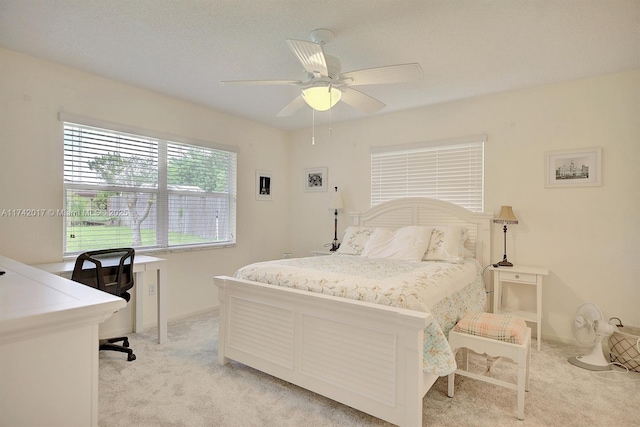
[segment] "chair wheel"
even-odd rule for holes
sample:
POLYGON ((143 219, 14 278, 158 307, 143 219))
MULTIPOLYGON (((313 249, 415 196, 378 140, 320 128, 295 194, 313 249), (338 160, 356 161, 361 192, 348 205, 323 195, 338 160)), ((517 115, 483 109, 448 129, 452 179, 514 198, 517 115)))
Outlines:
POLYGON ((126 360, 131 361, 137 360, 136 359, 136 358, 135 354, 131 353, 132 354, 128 354, 128 359, 126 360))
POLYGON ((127 338, 126 337, 123 341, 123 346, 128 348, 129 346, 129 342, 127 338))

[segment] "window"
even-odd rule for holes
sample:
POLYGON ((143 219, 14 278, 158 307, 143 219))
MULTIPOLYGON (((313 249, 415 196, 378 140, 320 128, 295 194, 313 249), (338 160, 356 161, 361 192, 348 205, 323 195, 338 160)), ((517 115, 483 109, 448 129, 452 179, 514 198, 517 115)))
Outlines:
POLYGON ((376 147, 371 150, 371 206, 402 197, 429 197, 454 203, 476 212, 483 212, 483 158, 486 135, 451 140, 427 142, 400 146, 376 147))
POLYGON ((72 123, 64 121, 64 233, 64 254, 74 254, 88 250, 117 247, 133 247, 143 249, 188 247, 207 245, 227 245, 235 243, 236 179, 237 154, 232 151, 207 148, 156 138, 72 123))

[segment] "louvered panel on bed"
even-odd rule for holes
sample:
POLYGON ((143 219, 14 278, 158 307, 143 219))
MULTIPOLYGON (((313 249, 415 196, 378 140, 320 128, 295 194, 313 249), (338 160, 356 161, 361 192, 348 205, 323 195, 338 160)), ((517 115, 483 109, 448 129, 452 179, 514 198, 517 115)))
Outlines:
POLYGON ((229 346, 233 349, 250 354, 259 355, 266 358, 271 362, 289 368, 293 368, 294 340, 294 315, 293 311, 236 297, 230 297, 229 304, 229 311, 230 321, 228 333, 229 346))
POLYGON ((438 376, 422 373, 422 347, 425 327, 434 319, 430 314, 358 301, 233 278, 217 276, 215 280, 221 300, 218 358, 219 363, 224 364, 234 360, 398 425, 419 426, 422 420, 422 397, 438 376))
POLYGON ((352 392, 378 401, 387 405, 395 405, 396 359, 396 338, 391 334, 350 325, 350 327, 315 316, 305 315, 302 320, 302 354, 301 373, 341 387, 352 392), (337 341, 345 345, 339 346, 333 345, 337 341), (342 348, 349 348, 344 352, 342 348))
POLYGON ((381 212, 381 214, 375 217, 366 219, 361 225, 374 227, 393 228, 397 228, 401 226, 405 226, 412 225, 414 220, 414 213, 412 208, 408 207, 406 208, 385 212, 381 212))

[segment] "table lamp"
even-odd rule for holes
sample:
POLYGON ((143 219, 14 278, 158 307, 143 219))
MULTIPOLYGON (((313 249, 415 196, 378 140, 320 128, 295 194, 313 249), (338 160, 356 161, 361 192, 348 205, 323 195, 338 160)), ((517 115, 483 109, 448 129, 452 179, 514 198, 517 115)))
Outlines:
POLYGON ((334 210, 334 239, 330 251, 335 251, 339 248, 340 244, 337 238, 337 232, 338 210, 343 209, 343 203, 341 195, 338 191, 338 187, 335 187, 335 191, 332 195, 332 197, 330 202, 329 209, 334 210))
POLYGON ((504 256, 502 261, 496 264, 500 267, 512 267, 513 265, 507 258, 506 244, 507 232, 507 224, 518 224, 518 221, 513 212, 511 206, 502 206, 497 216, 493 219, 493 223, 499 224, 503 224, 504 240, 504 256))

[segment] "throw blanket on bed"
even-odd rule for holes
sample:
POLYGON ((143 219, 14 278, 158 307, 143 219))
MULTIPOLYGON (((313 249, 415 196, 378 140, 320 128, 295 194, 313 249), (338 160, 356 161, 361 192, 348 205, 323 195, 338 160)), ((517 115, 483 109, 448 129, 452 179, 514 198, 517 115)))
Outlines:
POLYGON ((357 256, 335 254, 330 256, 289 259, 257 263, 246 266, 236 272, 234 277, 265 283, 385 305, 431 313, 435 320, 425 329, 423 371, 443 376, 456 370, 456 363, 447 340, 448 333, 458 320, 470 311, 484 311, 486 296, 479 263, 473 259, 466 259, 464 263, 457 264, 444 262, 420 262, 365 258, 357 256))

